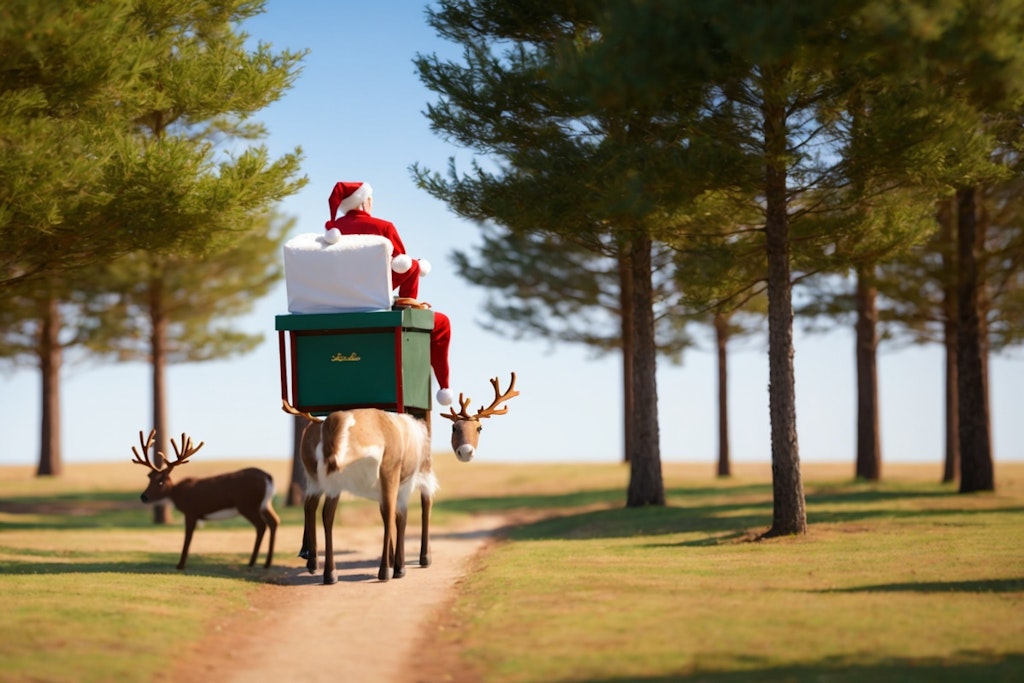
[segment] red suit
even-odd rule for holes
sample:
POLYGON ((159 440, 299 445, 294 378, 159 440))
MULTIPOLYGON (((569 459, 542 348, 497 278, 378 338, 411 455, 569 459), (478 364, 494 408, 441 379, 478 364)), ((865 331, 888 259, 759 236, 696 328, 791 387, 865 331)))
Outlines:
MULTIPOLYGON (((378 235, 391 240, 393 247, 392 257, 407 254, 397 230, 392 223, 375 217, 360 209, 354 209, 334 220, 327 221, 325 229, 337 228, 343 235, 378 235)), ((393 271, 392 276, 393 285, 398 288, 400 297, 418 298, 418 285, 420 273, 420 266, 419 261, 414 259, 410 268, 404 272, 393 271)))
MULTIPOLYGON (((389 239, 393 246, 392 258, 394 263, 403 261, 395 257, 403 256, 408 259, 404 245, 395 226, 390 222, 374 217, 362 207, 372 194, 372 188, 366 183, 354 183, 340 182, 335 185, 329 198, 331 219, 325 223, 325 231, 335 228, 344 235, 378 235, 389 239), (340 209, 342 216, 335 218, 340 209)), ((434 325, 430 337, 430 357, 431 365, 439 385, 438 400, 442 405, 449 405, 452 401, 450 386, 448 354, 451 334, 450 320, 446 315, 434 310, 434 325)), ((393 270, 392 284, 398 289, 400 297, 418 299, 418 285, 421 268, 419 260, 411 259, 411 266, 406 270, 393 270)))

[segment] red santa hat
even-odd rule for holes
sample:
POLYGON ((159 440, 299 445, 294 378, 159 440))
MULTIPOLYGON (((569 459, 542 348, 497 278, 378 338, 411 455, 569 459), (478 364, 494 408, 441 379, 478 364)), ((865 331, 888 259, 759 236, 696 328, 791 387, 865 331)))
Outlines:
POLYGON ((331 220, 335 220, 339 211, 343 215, 361 205, 371 196, 373 191, 369 183, 361 182, 337 182, 334 187, 329 197, 330 216, 331 220))

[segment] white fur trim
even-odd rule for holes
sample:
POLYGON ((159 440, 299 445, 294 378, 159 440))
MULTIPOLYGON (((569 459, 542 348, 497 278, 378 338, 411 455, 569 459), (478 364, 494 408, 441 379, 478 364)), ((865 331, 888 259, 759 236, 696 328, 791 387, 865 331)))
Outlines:
POLYGON ((451 389, 447 388, 443 388, 438 390, 436 397, 438 403, 443 406, 447 406, 451 405, 454 399, 454 395, 451 389))
POLYGON ((432 269, 430 262, 425 259, 419 259, 420 271, 420 276, 428 276, 432 269))
POLYGON ((373 190, 369 183, 364 182, 360 187, 349 196, 342 200, 339 205, 339 214, 343 216, 348 212, 359 207, 372 195, 373 190))
POLYGON ((323 237, 323 241, 327 244, 335 244, 341 239, 341 235, 340 231, 336 228, 332 228, 327 231, 323 237))
POLYGON ((409 271, 412 266, 412 260, 407 254, 400 254, 393 257, 391 264, 392 270, 396 273, 403 274, 409 271))

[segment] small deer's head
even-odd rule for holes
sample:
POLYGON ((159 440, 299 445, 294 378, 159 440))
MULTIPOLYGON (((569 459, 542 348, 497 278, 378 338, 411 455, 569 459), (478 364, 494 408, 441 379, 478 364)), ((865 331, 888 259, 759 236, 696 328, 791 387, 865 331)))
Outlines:
POLYGON ((501 393, 498 377, 490 380, 495 392, 495 398, 487 408, 481 407, 473 416, 466 412, 472 398, 463 398, 463 393, 459 395, 460 412, 456 413, 454 408, 450 408, 450 414, 441 413, 441 417, 452 420, 452 448, 458 460, 462 462, 470 462, 474 457, 482 427, 480 420, 495 415, 501 415, 507 413, 508 407, 497 408, 499 405, 520 394, 514 390, 516 376, 513 371, 508 391, 501 393))
POLYGON ((132 450, 135 456, 132 462, 149 467, 149 484, 140 497, 143 503, 155 502, 165 498, 171 494, 174 484, 169 475, 175 467, 186 462, 189 457, 195 453, 203 446, 204 442, 194 445, 191 438, 183 433, 181 437, 181 449, 172 437, 171 442, 177 459, 172 463, 162 452, 157 452, 167 464, 162 468, 157 467, 150 461, 149 450, 155 441, 156 429, 150 432, 148 439, 143 437, 143 431, 139 432, 140 445, 142 446, 142 455, 133 445, 132 450))

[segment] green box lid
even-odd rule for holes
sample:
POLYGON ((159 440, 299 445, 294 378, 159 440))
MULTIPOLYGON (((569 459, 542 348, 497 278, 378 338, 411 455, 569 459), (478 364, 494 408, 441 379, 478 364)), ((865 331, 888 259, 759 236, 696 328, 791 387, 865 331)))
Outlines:
POLYGON ((392 328, 399 327, 430 331, 433 327, 433 310, 413 308, 383 311, 338 313, 312 314, 284 314, 276 316, 275 329, 279 331, 341 330, 388 327, 392 328))

